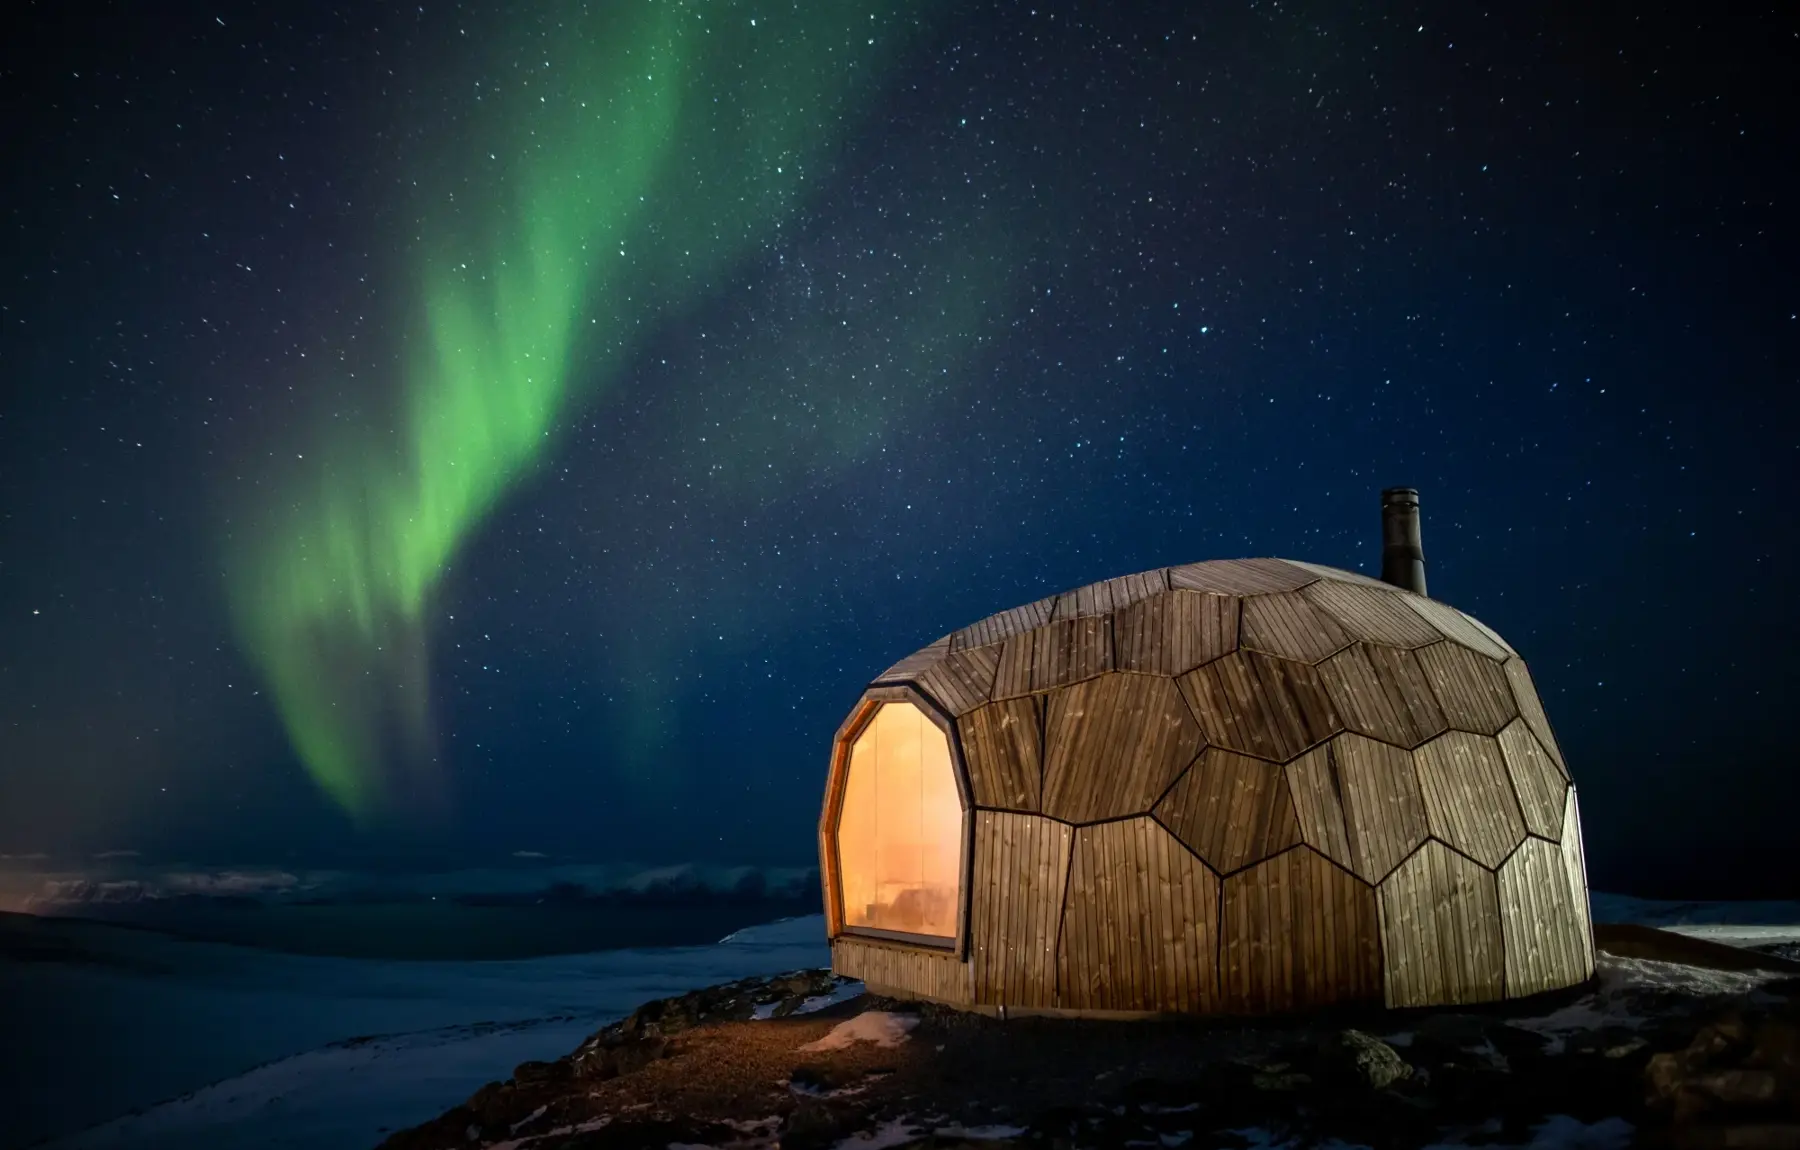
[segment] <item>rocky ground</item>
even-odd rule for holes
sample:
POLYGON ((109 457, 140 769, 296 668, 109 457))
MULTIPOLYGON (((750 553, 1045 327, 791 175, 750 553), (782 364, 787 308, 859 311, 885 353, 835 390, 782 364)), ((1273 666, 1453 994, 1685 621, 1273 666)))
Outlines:
POLYGON ((1602 929, 1600 970, 1589 986, 1492 1007, 1417 1011, 1354 1010, 1276 1019, 1201 1019, 1146 1022, 990 1018, 870 996, 822 971, 738 982, 648 1004, 554 1063, 526 1063, 431 1123, 389 1137, 383 1150, 610 1150, 715 1147, 721 1150, 999 1146, 1167 1148, 1313 1146, 1423 1147, 1438 1145, 1800 1148, 1800 963, 1638 927, 1602 929))

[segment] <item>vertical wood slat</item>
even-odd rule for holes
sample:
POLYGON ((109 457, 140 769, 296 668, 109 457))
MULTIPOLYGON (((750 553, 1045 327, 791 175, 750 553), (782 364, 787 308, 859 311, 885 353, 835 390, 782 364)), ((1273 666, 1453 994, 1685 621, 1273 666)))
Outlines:
POLYGON ((1577 795, 1572 785, 1567 791, 1565 816, 1560 838, 1560 847, 1563 857, 1565 874, 1571 886, 1571 900, 1578 918, 1574 924, 1584 961, 1584 978, 1591 976, 1596 968, 1591 916, 1591 907, 1577 795))
POLYGON ((1514 658, 1508 660, 1503 667, 1520 714, 1565 778, 1571 777, 1565 760, 1555 740, 1548 720, 1526 664, 1521 659, 1514 658))
POLYGON ((1519 718, 1500 732, 1497 739, 1520 805, 1527 831, 1555 843, 1560 841, 1566 805, 1565 796, 1568 784, 1523 720, 1519 718))
POLYGON ((1318 669, 1324 688, 1346 729, 1409 749, 1445 730, 1447 725, 1424 670, 1413 652, 1357 643, 1325 660, 1318 669))
POLYGON ((1187 590, 1176 590, 1149 596, 1115 613, 1113 624, 1114 664, 1118 670, 1173 676, 1183 674, 1237 648, 1241 600, 1235 597, 1187 590))
POLYGON ((1584 945, 1586 917, 1574 904, 1573 889, 1560 846, 1542 839, 1530 838, 1518 848, 1500 869, 1498 889, 1505 950, 1506 996, 1517 997, 1578 984, 1591 973, 1584 945))
POLYGON ((1354 734, 1344 734, 1330 744, 1331 764, 1336 776, 1354 873, 1369 883, 1378 883, 1425 841, 1431 830, 1428 813, 1413 754, 1354 734))
POLYGON ((1491 870, 1497 867, 1525 836, 1526 826, 1498 744, 1496 740, 1453 730, 1425 744, 1413 754, 1431 833, 1491 870))
POLYGON ((1112 631, 1109 618, 1105 616, 1085 616, 1061 621, 1054 621, 1036 629, 1030 677, 1031 690, 1042 690, 1077 682, 1111 670, 1113 664, 1112 631))
POLYGON ((1073 685, 1050 696, 1045 723, 1043 811, 1070 822, 1083 822, 1147 812, 1202 746, 1200 730, 1170 679, 1116 672, 1073 685))
MULTIPOLYGON (((1342 785, 1331 749, 1348 736, 1340 736, 1331 743, 1312 749, 1283 768, 1295 813, 1297 832, 1301 842, 1347 870, 1357 870, 1341 793, 1342 785)), ((1370 879, 1364 875, 1368 882, 1379 881, 1379 874, 1370 879)))
POLYGON ((1010 637, 1001 646, 990 698, 996 700, 1019 697, 1029 694, 1032 689, 1031 678, 1035 644, 1038 632, 1035 628, 1010 637))
POLYGON ((1519 714, 1503 669, 1499 664, 1454 643, 1441 642, 1420 649, 1416 654, 1429 678, 1448 725, 1453 728, 1483 735, 1493 735, 1519 714))
POLYGON ((956 721, 968 770, 974 803, 978 806, 1035 812, 1041 809, 1042 758, 1038 700, 1028 697, 999 701, 977 708, 956 721))
POLYGON ((1279 762, 1291 759, 1341 729, 1341 722, 1325 690, 1316 667, 1241 649, 1207 664, 1175 680, 1211 744, 1279 762))
POLYGON ((1076 828, 1060 954, 1060 1005, 1069 1009, 1135 1011, 1206 1011, 1217 1007, 1216 957, 1219 879, 1152 820, 1144 817, 1076 828))
POLYGON ((1281 1011, 1382 997, 1380 931, 1375 890, 1303 845, 1275 856, 1223 881, 1222 1001, 1227 1009, 1251 1012, 1281 1011))
POLYGON ((1240 642, 1243 647, 1306 663, 1316 663, 1343 649, 1352 638, 1330 614, 1320 609, 1300 591, 1251 596, 1243 602, 1240 642))
POLYGON ((1440 641, 1443 636, 1401 600, 1402 592, 1385 584, 1370 586, 1343 582, 1328 577, 1303 588, 1300 593, 1315 605, 1329 613, 1353 638, 1397 648, 1409 649, 1440 641))
POLYGON ((1214 870, 1226 875, 1283 851, 1301 841, 1290 792, 1282 766, 1218 748, 1208 748, 1155 808, 1157 818, 1214 870))
POLYGON ((1385 1004, 1392 1008, 1492 1001, 1503 997, 1505 964, 1496 879, 1494 874, 1433 839, 1396 867, 1377 891, 1383 946, 1385 1004))
POLYGON ((833 971, 844 977, 858 979, 878 990, 923 996, 957 1005, 970 1005, 972 1001, 970 966, 948 951, 939 952, 844 935, 832 941, 833 971))

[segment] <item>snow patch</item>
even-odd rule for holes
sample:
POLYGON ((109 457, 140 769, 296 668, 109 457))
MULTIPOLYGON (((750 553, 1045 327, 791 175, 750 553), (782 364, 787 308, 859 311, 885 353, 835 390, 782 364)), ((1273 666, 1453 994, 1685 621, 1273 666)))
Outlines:
POLYGON ((920 1020, 919 1016, 881 1011, 867 1011, 837 1025, 823 1037, 798 1048, 802 1053, 825 1052, 845 1049, 857 1042, 869 1042, 884 1048, 896 1047, 906 1040, 920 1020))
POLYGON ((935 1130, 936 1137, 957 1138, 974 1141, 989 1141, 1010 1139, 1019 1137, 1027 1133, 1026 1128, 1016 1126, 997 1124, 990 1124, 971 1127, 954 1125, 939 1128, 935 1130))
POLYGON ((923 1133, 922 1129, 905 1118, 898 1118, 882 1123, 872 1130, 861 1132, 837 1143, 837 1150, 888 1150, 915 1141, 923 1133))

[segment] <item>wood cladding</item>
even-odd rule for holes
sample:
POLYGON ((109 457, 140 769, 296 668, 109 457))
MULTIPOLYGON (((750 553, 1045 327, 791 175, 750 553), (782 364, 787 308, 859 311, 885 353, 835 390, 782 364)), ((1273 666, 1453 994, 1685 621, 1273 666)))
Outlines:
POLYGON ((1230 596, 1177 589, 1150 596, 1129 605, 1114 616, 1113 639, 1115 665, 1119 670, 1171 676, 1180 675, 1237 648, 1241 600, 1230 596))
POLYGON ((1349 635, 1356 639, 1404 649, 1417 647, 1441 640, 1442 636, 1429 624, 1401 601, 1395 589, 1380 582, 1350 583, 1327 578, 1301 589, 1300 594, 1332 616, 1349 635))
POLYGON ((1241 1012, 1275 1012, 1320 1006, 1335 1002, 1378 999, 1382 996, 1380 929, 1375 890, 1310 849, 1298 846, 1225 878, 1223 886, 1221 976, 1224 1008, 1241 1012))
POLYGON ((1208 748, 1155 808, 1157 818, 1214 870, 1226 875, 1283 851, 1300 842, 1293 804, 1282 766, 1218 748, 1208 748))
POLYGON ((947 653, 943 659, 916 674, 912 681, 934 699, 951 716, 958 717, 986 702, 990 697, 997 670, 1000 649, 997 645, 947 653))
POLYGON ((1474 1003, 1501 998, 1504 985, 1504 954, 1495 874, 1434 840, 1426 843, 1384 880, 1378 891, 1383 950, 1384 998, 1389 1007, 1474 1003))
POLYGON ((1059 1003, 1075 1010, 1208 1012, 1218 1008, 1217 956, 1218 946, 1219 879, 1153 819, 1142 817, 1076 829, 1059 957, 1059 1003))
POLYGON ((1053 596, 1015 608, 1000 612, 950 634, 950 646, 952 650, 986 646, 1004 641, 1015 635, 1041 625, 1049 620, 1057 599, 1053 596))
POLYGON ((1564 820, 1566 781, 1537 741, 1525 722, 1517 719, 1501 731, 1497 739, 1520 805, 1526 828, 1531 833, 1554 842, 1559 841, 1564 820))
POLYGON ((1485 628, 1477 626, 1466 616, 1449 605, 1417 595, 1406 595, 1400 601, 1417 613, 1445 637, 1497 661, 1508 658, 1508 651, 1487 635, 1485 628))
POLYGON ((1330 614, 1316 607, 1301 591, 1252 596, 1243 602, 1240 638, 1242 646, 1285 658, 1314 664, 1344 648, 1350 641, 1349 633, 1330 614))
POLYGON ((1519 714, 1504 672, 1500 664, 1457 644, 1445 641, 1419 649, 1416 654, 1429 679, 1448 725, 1454 729, 1492 736, 1519 714))
POLYGON ((1080 683, 1051 695, 1045 720, 1044 812, 1069 822, 1086 822, 1146 812, 1201 749, 1201 732, 1170 679, 1116 672, 1080 683))
POLYGON ((1353 734, 1345 734, 1291 762, 1285 768, 1302 841, 1368 883, 1379 883, 1399 862, 1423 843, 1430 832, 1425 806, 1411 755, 1395 747, 1353 734))
POLYGON ((1041 802, 1042 760, 1039 701, 1029 697, 994 702, 978 708, 958 720, 957 726, 976 806, 1026 811, 1039 811, 1041 802))
POLYGON ((980 811, 975 822, 975 870, 979 882, 972 892, 971 958, 974 1000, 983 1004, 1049 1007, 1056 1006, 1057 951, 1074 831, 1066 825, 1038 816, 980 811))
POLYGON ((1552 733, 1549 722, 1524 660, 1515 658, 1507 661, 1503 668, 1506 674, 1519 711, 1540 744, 1565 778, 1569 777, 1568 768, 1552 733))
POLYGON ((1314 666, 1250 651, 1236 651, 1176 679, 1209 743, 1282 763, 1339 730, 1340 722, 1314 666))
POLYGON ((1497 741, 1454 730, 1420 748, 1414 758, 1432 834, 1489 869, 1497 867, 1526 835, 1525 823, 1497 741))
POLYGON ((1594 946, 1591 919, 1591 907, 1576 790, 1571 785, 1566 796, 1565 819, 1560 839, 1560 847, 1563 855, 1565 875, 1571 886, 1571 902, 1580 918, 1578 929, 1585 959, 1584 978, 1592 975, 1595 965, 1594 946))
POLYGON ((969 965, 947 950, 934 950, 843 934, 832 940, 833 970, 846 977, 862 980, 875 990, 904 993, 958 1005, 970 1005, 973 1000, 969 965))
POLYGON ((1313 573, 1279 559, 1256 558, 1239 560, 1207 561, 1168 569, 1169 587, 1237 595, 1250 595, 1295 590, 1318 579, 1313 573))
POLYGON ((1414 652, 1359 642, 1332 656, 1319 667, 1319 674, 1327 694, 1346 729, 1405 748, 1412 748, 1444 731, 1449 726, 1432 690, 1430 678, 1414 652))
POLYGON ((1031 689, 1039 691, 1084 680, 1112 669, 1112 635, 1110 617, 1100 616, 1053 621, 1035 630, 1030 679, 1031 689))
POLYGON ((1123 609, 1140 600, 1168 589, 1167 570, 1158 570, 1106 580, 1059 595, 1051 619, 1063 620, 1108 614, 1123 609))
MULTIPOLYGON (((1390 1006, 1471 1003, 1575 984, 1592 974, 1594 957, 1576 793, 1525 664, 1497 633, 1453 608, 1351 572, 1272 558, 1192 564, 1110 579, 993 615, 937 641, 881 672, 836 735, 820 825, 820 861, 835 968, 884 990, 981 1008, 1085 1012, 1280 1011, 1381 995, 1390 1006), (957 946, 943 949, 847 931, 838 904, 842 859, 874 856, 838 850, 836 820, 851 748, 879 702, 910 699, 948 731, 963 809, 957 946)), ((895 839, 896 858, 922 845, 895 839)))
POLYGON ((882 673, 874 681, 880 683, 909 681, 916 675, 943 660, 950 653, 950 637, 946 636, 902 659, 882 673))
POLYGON ((1573 889, 1560 846, 1542 839, 1529 838, 1509 857, 1498 873, 1500 910, 1505 948, 1506 996, 1517 997, 1572 985, 1584 980, 1591 971, 1586 949, 1587 915, 1574 905, 1573 889))

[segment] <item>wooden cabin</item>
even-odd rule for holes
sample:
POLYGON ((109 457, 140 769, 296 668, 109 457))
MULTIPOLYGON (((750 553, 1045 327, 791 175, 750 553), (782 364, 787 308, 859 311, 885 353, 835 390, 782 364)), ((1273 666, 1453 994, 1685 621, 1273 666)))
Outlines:
POLYGON ((996 1013, 1140 1014, 1286 1011, 1348 1000, 1380 1000, 1394 1007, 1482 1002, 1568 987, 1591 977, 1594 958, 1576 792, 1525 663, 1504 639, 1474 618, 1425 595, 1414 491, 1384 492, 1384 581, 1308 563, 1268 558, 1202 562, 1110 579, 993 615, 943 637, 877 675, 836 734, 820 828, 823 882, 834 969, 883 993, 996 1013))

